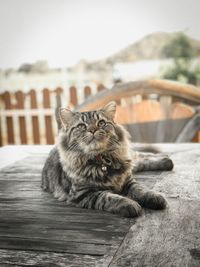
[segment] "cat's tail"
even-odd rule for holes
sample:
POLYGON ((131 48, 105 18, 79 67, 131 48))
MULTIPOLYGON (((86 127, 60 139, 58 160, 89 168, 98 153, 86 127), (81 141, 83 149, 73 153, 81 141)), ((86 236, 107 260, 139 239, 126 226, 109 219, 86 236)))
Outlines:
POLYGON ((138 144, 136 143, 132 145, 132 149, 135 151, 139 152, 154 153, 154 154, 161 153, 161 152, 156 146, 147 144, 138 144))

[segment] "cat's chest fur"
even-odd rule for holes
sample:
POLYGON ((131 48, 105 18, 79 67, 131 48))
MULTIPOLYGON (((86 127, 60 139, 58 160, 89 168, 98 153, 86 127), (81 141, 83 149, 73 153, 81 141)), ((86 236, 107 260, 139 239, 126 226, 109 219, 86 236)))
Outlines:
POLYGON ((107 153, 99 154, 95 156, 88 157, 81 156, 74 152, 65 152, 61 149, 59 149, 60 158, 63 169, 71 181, 73 185, 77 188, 86 187, 96 187, 104 189, 111 189, 117 192, 120 192, 124 184, 131 174, 132 168, 132 162, 130 158, 126 155, 122 154, 122 155, 114 153, 107 153))

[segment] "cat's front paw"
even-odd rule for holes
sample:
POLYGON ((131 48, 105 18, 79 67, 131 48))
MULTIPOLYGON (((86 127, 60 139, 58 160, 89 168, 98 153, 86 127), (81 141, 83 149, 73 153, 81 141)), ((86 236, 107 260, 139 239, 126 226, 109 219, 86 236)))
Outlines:
POLYGON ((160 210, 160 209, 164 209, 166 208, 168 204, 165 198, 160 194, 159 194, 149 191, 150 192, 146 192, 143 199, 143 203, 142 203, 144 207, 151 209, 160 210))
POLYGON ((118 211, 121 216, 126 217, 137 217, 141 215, 142 211, 142 207, 135 201, 128 201, 128 202, 121 206, 118 211))
POLYGON ((162 156, 160 161, 159 164, 160 170, 164 170, 168 171, 173 169, 174 165, 172 160, 167 156, 162 156))

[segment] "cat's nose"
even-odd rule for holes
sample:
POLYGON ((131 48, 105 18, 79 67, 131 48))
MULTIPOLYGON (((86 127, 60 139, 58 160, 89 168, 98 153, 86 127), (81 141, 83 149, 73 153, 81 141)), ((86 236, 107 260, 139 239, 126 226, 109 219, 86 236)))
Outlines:
POLYGON ((88 131, 94 134, 97 130, 97 128, 95 127, 90 127, 89 126, 88 131))

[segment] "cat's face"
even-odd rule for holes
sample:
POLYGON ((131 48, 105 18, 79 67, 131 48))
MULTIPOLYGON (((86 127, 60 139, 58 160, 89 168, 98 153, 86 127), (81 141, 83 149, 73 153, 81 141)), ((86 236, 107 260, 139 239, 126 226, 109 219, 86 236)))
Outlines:
POLYGON ((117 127, 113 120, 115 115, 116 107, 115 102, 111 102, 100 110, 87 112, 73 113, 72 111, 65 109, 60 109, 60 116, 62 124, 62 135, 65 139, 65 142, 63 142, 67 148, 67 149, 80 151, 86 154, 91 154, 91 156, 108 151, 115 150, 119 143, 119 135, 117 131, 117 127))

